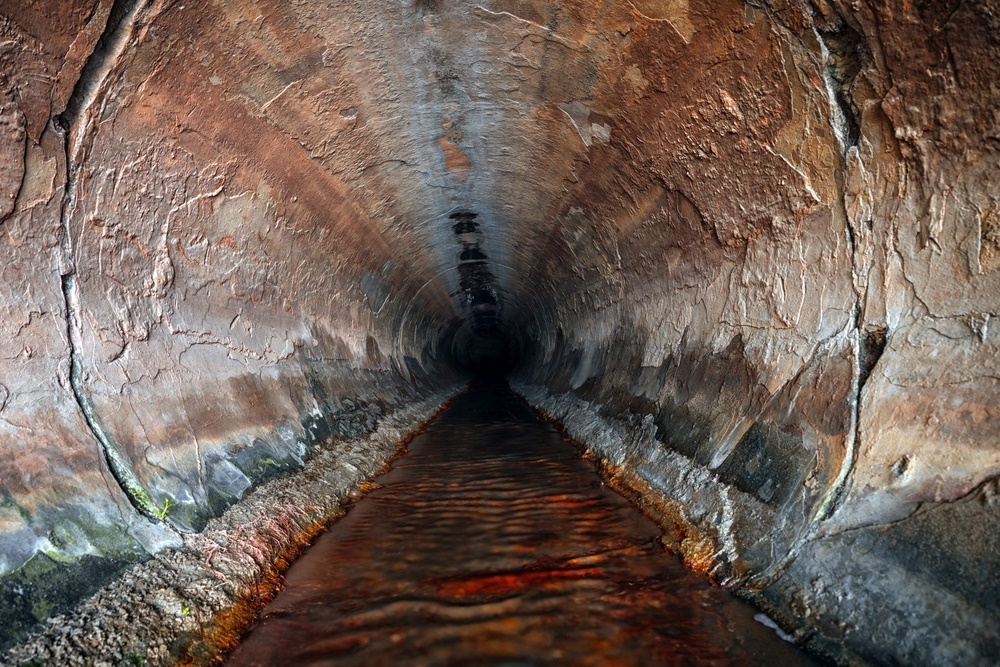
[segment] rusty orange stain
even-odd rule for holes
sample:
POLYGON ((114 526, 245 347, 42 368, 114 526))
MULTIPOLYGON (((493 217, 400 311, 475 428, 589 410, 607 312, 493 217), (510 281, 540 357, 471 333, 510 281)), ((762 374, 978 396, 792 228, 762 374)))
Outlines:
POLYGON ((729 573, 720 573, 717 569, 720 562, 716 555, 719 551, 714 539, 702 531, 686 517, 682 504, 662 494, 651 487, 647 481, 634 472, 624 468, 617 468, 593 453, 571 437, 560 421, 540 410, 536 410, 541 417, 559 429, 564 439, 573 443, 584 458, 594 462, 598 472, 607 485, 626 498, 648 517, 658 524, 664 531, 661 540, 664 547, 680 556, 685 566, 692 570, 712 576, 739 576, 744 573, 745 565, 739 561, 728 565, 729 573))

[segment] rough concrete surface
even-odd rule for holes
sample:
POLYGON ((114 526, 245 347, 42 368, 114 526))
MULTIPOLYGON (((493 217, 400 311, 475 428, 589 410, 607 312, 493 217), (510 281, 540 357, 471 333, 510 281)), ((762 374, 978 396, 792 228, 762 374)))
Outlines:
POLYGON ((551 395, 541 386, 515 385, 516 389, 548 417, 561 423, 572 437, 588 446, 588 450, 607 463, 606 472, 614 486, 634 498, 664 529, 664 543, 692 567, 708 572, 714 579, 761 606, 790 633, 795 642, 836 664, 937 664, 990 665, 1000 653, 996 583, 1000 568, 995 555, 1000 547, 1000 523, 993 494, 978 493, 953 503, 941 503, 900 522, 821 536, 815 528, 791 541, 783 539, 783 517, 759 498, 734 486, 731 481, 667 448, 657 436, 652 420, 633 414, 624 419, 601 417, 589 403, 571 394, 551 395), (764 570, 754 565, 754 559, 771 559, 777 564, 764 570), (967 536, 956 545, 955 533, 967 536))
POLYGON ((106 665, 216 664, 220 655, 231 649, 276 587, 282 565, 327 523, 382 470, 388 459, 398 452, 405 437, 436 413, 455 389, 437 393, 381 419, 374 431, 364 437, 346 441, 331 439, 323 444, 302 470, 272 480, 258 487, 219 517, 211 519, 201 533, 186 535, 181 545, 160 551, 150 560, 131 567, 118 579, 68 613, 49 618, 44 628, 10 650, 2 662, 9 665, 44 664, 101 666, 106 665))
POLYGON ((404 0, 400 3, 140 0, 0 1, 0 611, 8 641, 141 561, 196 534, 257 484, 300 465, 328 435, 363 435, 381 415, 466 377, 470 367, 515 358, 514 378, 562 401, 644 442, 633 482, 674 498, 698 564, 748 592, 835 654, 919 664, 997 660, 988 631, 996 614, 996 485, 1000 469, 1000 86, 1000 5, 996 2, 879 2, 875 0, 475 1, 404 0), (864 614, 879 607, 895 609, 887 631, 864 614))

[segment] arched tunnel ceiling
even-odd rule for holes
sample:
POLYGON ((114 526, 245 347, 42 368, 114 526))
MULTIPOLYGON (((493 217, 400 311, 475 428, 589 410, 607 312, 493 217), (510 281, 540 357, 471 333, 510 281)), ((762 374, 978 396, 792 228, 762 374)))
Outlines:
MULTIPOLYGON (((908 538, 976 564, 987 551, 979 542, 954 546, 965 525, 949 513, 949 502, 976 498, 992 509, 1000 470, 997 313, 1000 294, 1000 102, 997 4, 690 0, 613 2, 524 0, 360 2, 0 1, 0 218, 4 234, 0 331, 1 575, 39 554, 129 553, 134 558, 174 543, 270 473, 257 464, 265 458, 281 469, 298 466, 315 440, 364 428, 365 419, 461 379, 469 367, 511 351, 521 384, 584 401, 604 418, 623 420, 741 496, 712 556, 749 580, 772 582, 813 538, 891 524, 933 507, 941 515, 908 538), (167 499, 178 504, 167 527, 152 512, 167 499), (130 525, 128 539, 107 535, 109 522, 130 525)), ((710 523, 715 501, 693 491, 683 498, 693 523, 710 523)))

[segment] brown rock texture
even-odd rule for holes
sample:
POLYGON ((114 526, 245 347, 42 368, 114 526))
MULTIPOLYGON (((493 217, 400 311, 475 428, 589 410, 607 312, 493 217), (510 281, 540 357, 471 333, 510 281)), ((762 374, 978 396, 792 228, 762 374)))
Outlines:
POLYGON ((555 1, 225 2, 0 0, 0 328, 0 609, 12 637, 51 612, 41 583, 62 572, 68 605, 95 564, 139 561, 199 530, 258 482, 301 465, 327 437, 350 439, 372 431, 380 416, 456 383, 473 366, 515 357, 517 386, 676 518, 694 538, 676 545, 690 560, 756 598, 803 641, 841 661, 989 664, 1000 655, 998 585, 1000 382, 1000 4, 856 0, 555 1))

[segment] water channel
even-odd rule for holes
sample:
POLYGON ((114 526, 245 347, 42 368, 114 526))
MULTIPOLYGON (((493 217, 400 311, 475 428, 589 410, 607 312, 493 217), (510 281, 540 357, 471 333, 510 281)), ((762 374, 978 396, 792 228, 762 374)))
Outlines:
POLYGON ((364 497, 288 570, 282 590, 265 610, 262 619, 228 660, 230 667, 285 665, 483 665, 513 667, 552 665, 812 665, 810 658, 754 619, 755 609, 687 569, 659 544, 657 526, 603 483, 593 467, 554 427, 539 419, 522 400, 500 384, 480 383, 453 403, 377 483, 381 486, 364 497))

